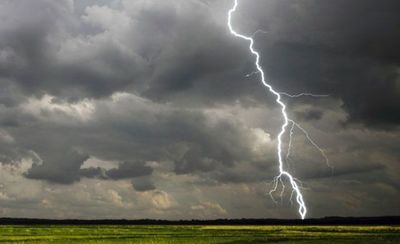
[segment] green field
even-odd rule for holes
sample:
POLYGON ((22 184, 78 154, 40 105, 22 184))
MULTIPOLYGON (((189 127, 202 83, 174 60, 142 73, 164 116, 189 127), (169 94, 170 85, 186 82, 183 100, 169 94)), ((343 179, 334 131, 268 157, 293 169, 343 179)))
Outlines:
POLYGON ((96 225, 74 226, 9 226, 0 226, 0 242, 28 243, 111 243, 115 242, 124 243, 263 243, 268 242, 291 243, 364 243, 400 243, 400 226, 376 226, 372 227, 348 226, 136 226, 132 225, 126 226, 104 226, 96 225))

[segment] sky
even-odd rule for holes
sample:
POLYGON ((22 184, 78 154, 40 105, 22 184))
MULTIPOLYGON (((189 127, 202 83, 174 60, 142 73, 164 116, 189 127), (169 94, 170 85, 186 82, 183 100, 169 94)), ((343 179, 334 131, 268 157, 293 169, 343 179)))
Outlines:
MULTIPOLYGON (((227 218, 298 218, 297 206, 290 201, 290 187, 275 204, 268 194, 278 170, 276 146, 282 118, 274 97, 261 85, 259 74, 255 73, 254 58, 249 52, 247 43, 231 35, 227 26, 227 12, 234 5, 232 0, 2 0, 0 6, 0 215, 6 217, 103 219, 108 218, 204 219, 227 218)), ((331 1, 309 0, 240 0, 232 21, 236 30, 247 35, 262 30, 254 35, 255 47, 260 53, 262 66, 269 82, 278 91, 293 94, 306 92, 329 95, 325 97, 283 97, 290 117, 304 127, 328 156, 334 170, 327 167, 323 157, 298 129, 294 129, 291 154, 285 162, 285 168, 300 180, 309 217, 400 215, 400 4, 399 0, 339 0, 331 1)), ((286 133, 283 148, 286 153, 289 137, 286 133)))

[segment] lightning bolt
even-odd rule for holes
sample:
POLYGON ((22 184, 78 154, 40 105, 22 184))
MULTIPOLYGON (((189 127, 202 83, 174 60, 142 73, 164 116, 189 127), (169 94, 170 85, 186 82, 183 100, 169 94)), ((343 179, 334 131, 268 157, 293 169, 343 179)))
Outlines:
POLYGON ((289 134, 289 139, 287 151, 286 158, 286 162, 289 163, 291 151, 292 145, 292 140, 294 135, 295 123, 292 122, 292 124, 289 134))
POLYGON ((258 71, 254 71, 250 73, 245 75, 245 77, 249 77, 258 73, 260 72, 258 71))
POLYGON ((317 97, 327 97, 330 95, 324 94, 319 94, 307 93, 291 94, 284 92, 280 92, 281 95, 287 96, 291 98, 296 98, 304 96, 317 97))
MULTIPOLYGON (((291 136, 293 131, 292 131, 294 126, 295 126, 302 131, 305 136, 310 143, 317 149, 324 158, 325 160, 326 165, 333 171, 334 168, 333 167, 330 163, 329 159, 326 154, 324 150, 318 146, 318 144, 314 141, 306 130, 297 123, 294 121, 289 119, 293 126, 291 130, 291 136)), ((290 147, 287 155, 290 155, 290 147)), ((290 140, 291 142, 291 139, 290 140)))
POLYGON ((286 161, 289 159, 293 132, 295 126, 302 131, 313 146, 317 148, 326 160, 326 164, 330 167, 329 161, 325 153, 311 138, 305 129, 288 117, 285 104, 282 100, 282 96, 287 96, 293 98, 304 96, 320 97, 324 97, 329 95, 316 95, 309 93, 302 93, 295 95, 293 95, 276 91, 265 79, 265 74, 260 64, 260 53, 254 49, 254 41, 253 36, 259 32, 266 33, 265 31, 259 30, 255 32, 252 36, 246 36, 235 31, 232 25, 232 15, 236 12, 238 5, 238 0, 234 0, 234 4, 228 13, 228 20, 227 24, 231 34, 248 42, 250 52, 255 56, 255 61, 256 71, 245 76, 248 77, 255 74, 260 74, 262 84, 276 97, 276 103, 280 106, 280 110, 283 118, 283 123, 277 138, 278 142, 277 149, 279 168, 279 174, 273 179, 273 187, 269 193, 273 201, 276 202, 272 194, 278 190, 279 185, 283 186, 280 192, 281 200, 285 190, 285 185, 282 178, 286 177, 290 184, 292 189, 290 200, 292 203, 292 198, 295 194, 295 198, 298 205, 298 212, 301 218, 304 219, 307 213, 307 208, 299 185, 301 182, 291 175, 288 171, 284 169, 283 146, 282 138, 286 132, 287 127, 291 122, 292 126, 289 132, 290 137, 286 157, 286 161))

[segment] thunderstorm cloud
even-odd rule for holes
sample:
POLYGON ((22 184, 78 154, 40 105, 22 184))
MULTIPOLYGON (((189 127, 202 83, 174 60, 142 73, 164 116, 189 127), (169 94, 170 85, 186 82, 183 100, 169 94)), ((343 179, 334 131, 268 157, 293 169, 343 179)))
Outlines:
MULTIPOLYGON (((52 218, 165 218, 169 219, 267 217, 297 218, 297 211, 289 202, 290 189, 282 205, 275 205, 267 194, 277 170, 276 139, 282 119, 274 97, 260 85, 259 74, 255 73, 254 60, 243 41, 232 37, 226 25, 227 13, 234 1, 205 0, 100 0, 3 0, 0 6, 0 216, 52 218)), ((334 167, 333 171, 325 165, 324 159, 298 129, 294 131, 291 154, 286 166, 303 184, 310 217, 333 215, 399 215, 400 196, 400 4, 399 0, 342 0, 330 1, 308 0, 241 0, 233 21, 238 31, 254 37, 268 81, 279 91, 295 94, 306 92, 330 95, 326 97, 284 98, 291 116, 304 127, 325 151, 334 167)))

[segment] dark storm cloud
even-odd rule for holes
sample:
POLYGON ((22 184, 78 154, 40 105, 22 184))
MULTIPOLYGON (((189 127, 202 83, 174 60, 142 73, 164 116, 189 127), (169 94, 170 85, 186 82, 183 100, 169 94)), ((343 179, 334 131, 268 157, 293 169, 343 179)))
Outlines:
POLYGON ((89 97, 100 97, 109 95, 117 90, 121 90, 129 84, 134 82, 134 77, 137 78, 140 72, 135 68, 139 66, 139 58, 124 53, 110 41, 105 40, 103 43, 99 43, 95 52, 80 52, 83 56, 71 62, 65 57, 70 50, 63 51, 68 42, 81 37, 84 43, 85 35, 91 36, 90 25, 82 22, 79 16, 75 16, 67 1, 51 1, 42 0, 34 2, 26 1, 6 1, 2 3, 0 10, 4 20, 4 28, 0 28, 0 44, 1 52, 0 71, 2 82, 11 81, 21 90, 29 94, 39 95, 46 93, 73 100, 89 97), (107 67, 106 70, 100 67, 107 67))
MULTIPOLYGON (((343 100, 343 106, 350 115, 349 122, 360 122, 368 126, 382 126, 388 128, 397 125, 400 120, 398 111, 400 102, 399 76, 400 50, 398 45, 400 38, 398 27, 400 23, 398 12, 400 8, 398 1, 321 1, 256 1, 242 3, 238 19, 245 23, 253 23, 253 29, 241 31, 250 32, 259 28, 266 29, 269 33, 257 35, 257 48, 264 54, 262 61, 273 84, 280 90, 292 93, 309 92, 324 94, 343 100)), ((159 60, 170 65, 159 65, 145 94, 153 99, 184 100, 189 94, 192 99, 200 95, 219 101, 235 97, 236 99, 249 94, 259 99, 260 95, 255 89, 259 82, 254 77, 243 84, 243 78, 238 80, 242 73, 252 71, 249 57, 243 50, 245 43, 227 38, 225 30, 215 30, 198 32, 197 28, 181 28, 192 35, 196 41, 187 42, 176 39, 176 52, 161 56, 159 60), (224 48, 220 48, 219 42, 225 42, 224 48), (227 73, 223 70, 237 70, 233 73, 227 73), (235 48, 236 52, 228 52, 235 48)))
POLYGON ((27 178, 34 179, 38 179, 45 180, 57 183, 68 184, 73 182, 79 179, 77 173, 84 161, 88 159, 88 155, 77 152, 73 150, 68 150, 70 151, 60 153, 54 152, 54 151, 48 154, 44 154, 40 155, 43 161, 42 164, 34 164, 28 171, 25 175, 27 178))
MULTIPOLYGON (((44 0, 40 1, 3 2, 1 10, 5 21, 0 34, 1 57, 0 62, 1 83, 12 84, 11 88, 29 94, 49 93, 61 98, 73 100, 89 97, 105 97, 116 91, 128 91, 142 94, 157 101, 173 101, 178 105, 183 103, 194 105, 241 100, 245 102, 249 96, 264 102, 265 97, 256 76, 246 79, 244 75, 254 70, 244 42, 233 38, 228 33, 224 22, 216 22, 226 18, 215 15, 211 8, 217 3, 210 1, 207 5, 194 1, 170 1, 149 5, 138 2, 108 3, 104 1, 101 6, 89 5, 89 0, 72 6, 68 1, 53 2, 44 0)), ((350 113, 349 120, 376 126, 397 124, 399 120, 399 69, 400 51, 397 44, 400 40, 398 29, 400 22, 398 1, 391 0, 324 1, 301 0, 297 1, 251 1, 241 3, 236 19, 239 27, 247 26, 246 32, 259 28, 265 29, 270 33, 257 35, 257 47, 263 54, 263 64, 277 89, 292 93, 311 92, 329 94, 344 101, 343 107, 350 113)), ((4 104, 16 103, 8 97, 1 96, 4 104)))
POLYGON ((342 165, 341 166, 331 170, 324 169, 308 170, 301 170, 301 169, 297 171, 298 178, 299 177, 303 179, 308 179, 331 178, 337 178, 342 176, 351 175, 370 173, 372 173, 378 171, 383 171, 386 167, 377 163, 365 163, 361 165, 354 165, 350 164, 342 165))
MULTIPOLYGON (((41 112, 36 115, 30 115, 36 118, 29 121, 18 121, 20 126, 10 130, 11 147, 5 142, 4 153, 9 148, 17 147, 26 154, 30 151, 36 152, 42 162, 35 163, 25 176, 32 179, 41 179, 53 182, 68 184, 78 181, 81 177, 109 179, 117 180, 152 175, 152 168, 144 164, 148 161, 174 162, 175 172, 181 174, 186 173, 207 172, 229 168, 240 162, 251 162, 255 156, 254 147, 259 147, 256 132, 242 123, 229 117, 215 117, 200 110, 176 109, 170 106, 160 105, 133 95, 121 95, 121 97, 107 100, 96 103, 89 120, 83 121, 60 110, 52 110, 46 107, 38 108, 41 112), (118 168, 106 170, 99 168, 81 168, 84 163, 90 156, 106 160, 123 162, 118 168)), ((23 112, 14 107, 14 112, 29 114, 31 110, 23 112)), ((15 154, 11 153, 5 155, 11 157, 15 154)))
MULTIPOLYGON (((202 188, 231 185, 233 194, 229 196, 201 189, 201 195, 214 195, 227 205, 238 200, 234 187, 271 180, 277 173, 275 140, 280 121, 274 99, 260 84, 258 75, 245 76, 254 71, 253 57, 249 54, 246 43, 231 36, 226 27, 226 12, 232 1, 200 0, 131 1, 7 0, 0 3, 0 167, 21 167, 22 182, 34 182, 58 189, 75 189, 81 183, 97 195, 94 199, 86 199, 87 193, 76 197, 89 206, 98 200, 97 191, 101 191, 118 206, 127 206, 119 192, 106 189, 105 184, 118 186, 126 181, 130 191, 152 199, 160 209, 174 201, 168 194, 148 195, 154 190, 176 189, 176 183, 202 188), (190 183, 178 179, 192 179, 190 183), (104 167, 104 161, 113 167, 104 167), (87 163, 96 159, 102 162, 87 163)), ((286 99, 290 113, 314 134, 336 167, 333 173, 322 161, 321 157, 297 131, 293 144, 293 160, 286 160, 296 176, 306 181, 338 181, 356 178, 360 200, 386 193, 392 197, 385 206, 392 206, 399 196, 398 135, 400 96, 400 15, 400 5, 398 0, 354 0, 350 1, 286 0, 242 0, 234 20, 239 31, 249 34, 260 28, 269 32, 256 34, 256 46, 262 55, 261 60, 270 81, 279 90, 294 94, 302 92, 329 94, 329 98, 318 100, 312 98, 286 99)), ((342 194, 345 184, 335 184, 339 193, 334 194, 331 208, 314 205, 322 213, 336 213, 334 203, 349 202, 354 205, 357 199, 342 194)), ((12 202, 0 182, 0 197, 12 202)), ((41 196, 34 200, 43 205, 48 200, 41 196)), ((176 199, 185 198, 184 194, 176 193, 176 199)), ((366 213, 371 205, 360 207, 366 213)), ((7 182, 13 182, 11 175, 7 182)))
POLYGON ((107 170, 101 167, 97 167, 81 168, 79 171, 79 176, 89 178, 105 179, 116 180, 138 178, 133 181, 138 185, 138 188, 146 188, 147 184, 150 189, 150 182, 147 178, 143 180, 143 176, 148 176, 152 174, 153 170, 151 167, 145 165, 147 162, 124 162, 119 164, 118 168, 112 168, 107 170))
POLYGON ((135 190, 141 192, 149 191, 157 189, 156 188, 156 187, 152 181, 147 177, 140 177, 132 180, 132 185, 135 190))
MULTIPOLYGON (((397 28, 400 24, 400 5, 398 1, 389 0, 383 1, 370 0, 366 1, 308 1, 271 1, 263 6, 269 9, 255 28, 265 28, 269 34, 257 36, 257 45, 263 54, 263 63, 272 79, 272 83, 279 89, 292 93, 309 92, 328 94, 343 100, 343 106, 350 114, 349 120, 373 126, 389 126, 397 125, 400 120, 399 114, 400 94, 399 83, 400 49, 398 44, 400 40, 400 33, 397 28)), ((255 10, 249 6, 249 11, 255 10)))
POLYGON ((144 165, 144 162, 125 162, 120 164, 118 168, 114 169, 111 169, 106 172, 106 175, 110 177, 112 179, 123 179, 136 177, 148 175, 152 173, 152 168, 144 165))
POLYGON ((92 167, 88 168, 83 168, 79 170, 79 174, 81 177, 92 178, 108 179, 108 177, 106 173, 107 171, 106 169, 99 167, 92 167))
POLYGON ((97 167, 83 168, 79 170, 79 174, 81 177, 102 179, 107 180, 132 179, 132 184, 133 188, 137 191, 142 192, 148 191, 156 189, 150 177, 153 171, 151 167, 145 165, 145 162, 126 163, 126 162, 119 165, 118 168, 114 168, 107 170, 101 167, 97 167))
POLYGON ((148 6, 137 3, 127 3, 127 7, 138 8, 131 10, 114 9, 109 6, 69 6, 68 1, 54 2, 43 0, 33 3, 27 0, 19 4, 13 1, 4 2, 1 9, 8 28, 0 28, 0 46, 2 53, 0 61, 0 75, 4 84, 9 80, 20 90, 28 94, 42 95, 46 93, 70 100, 78 100, 87 97, 105 97, 116 91, 128 91, 143 92, 147 96, 157 100, 187 100, 183 93, 188 91, 201 101, 208 101, 204 96, 206 92, 214 91, 208 95, 218 98, 228 90, 234 92, 231 96, 240 95, 239 91, 245 89, 245 83, 239 90, 234 86, 229 87, 228 80, 236 76, 225 77, 230 71, 241 67, 240 57, 245 56, 245 48, 239 53, 225 50, 237 48, 231 41, 231 37, 217 26, 209 9, 195 1, 160 3, 148 6), (218 90, 214 86, 217 80, 223 80, 223 84, 218 84, 218 90))
POLYGON ((297 118, 303 120, 309 121, 310 120, 317 120, 321 119, 323 115, 323 111, 315 109, 310 109, 306 111, 297 112, 295 113, 296 117, 297 118))

